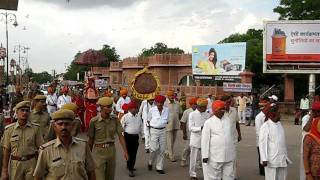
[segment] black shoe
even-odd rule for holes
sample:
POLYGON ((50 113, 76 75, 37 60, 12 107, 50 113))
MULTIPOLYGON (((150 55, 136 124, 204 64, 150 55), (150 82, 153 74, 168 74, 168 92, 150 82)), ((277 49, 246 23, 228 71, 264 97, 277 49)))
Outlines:
POLYGON ((148 170, 151 171, 152 169, 152 165, 148 164, 148 170))
POLYGON ((129 177, 135 177, 135 175, 133 171, 129 171, 129 177))
POLYGON ((145 151, 146 153, 150 153, 150 150, 149 149, 145 149, 145 151))
POLYGON ((164 174, 166 173, 162 170, 158 170, 156 171, 160 174, 164 174))

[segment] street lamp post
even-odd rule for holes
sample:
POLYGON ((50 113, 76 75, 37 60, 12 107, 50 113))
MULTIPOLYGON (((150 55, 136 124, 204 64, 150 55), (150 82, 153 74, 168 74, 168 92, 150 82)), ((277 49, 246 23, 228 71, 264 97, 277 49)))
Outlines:
MULTIPOLYGON (((25 46, 23 46, 19 44, 19 45, 14 46, 14 51, 12 52, 16 53, 18 50, 18 64, 20 68, 21 66, 21 50, 25 55, 30 48, 25 46)), ((19 86, 21 83, 21 78, 22 74, 21 73, 23 72, 19 71, 19 86)))
POLYGON ((0 15, 3 15, 5 19, 6 31, 6 52, 7 50, 6 58, 7 62, 6 63, 6 83, 8 86, 9 80, 9 46, 8 48, 9 44, 9 40, 8 29, 8 24, 9 22, 13 22, 13 24, 15 27, 18 26, 17 19, 16 15, 12 13, 8 13, 6 9, 5 13, 0 13, 0 15))

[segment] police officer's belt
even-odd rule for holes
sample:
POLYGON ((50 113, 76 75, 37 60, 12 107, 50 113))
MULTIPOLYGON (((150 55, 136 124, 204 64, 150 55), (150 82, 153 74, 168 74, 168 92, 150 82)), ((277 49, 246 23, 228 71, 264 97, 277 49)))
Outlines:
POLYGON ((159 128, 150 126, 151 128, 159 130, 166 128, 164 127, 159 128))
POLYGON ((96 147, 101 148, 106 148, 114 146, 114 142, 106 142, 108 143, 97 144, 93 145, 96 147))
POLYGON ((31 159, 35 157, 37 155, 35 154, 30 154, 32 155, 20 156, 22 157, 16 156, 11 156, 11 160, 24 161, 30 160, 31 159))

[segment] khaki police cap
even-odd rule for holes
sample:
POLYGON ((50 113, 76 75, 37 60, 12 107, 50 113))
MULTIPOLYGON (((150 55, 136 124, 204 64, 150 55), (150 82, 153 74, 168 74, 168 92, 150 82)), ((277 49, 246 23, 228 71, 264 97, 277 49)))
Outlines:
POLYGON ((108 106, 113 104, 113 98, 107 97, 103 97, 99 99, 97 103, 99 105, 104 106, 108 106))
POLYGON ((52 114, 52 118, 54 121, 63 120, 68 120, 72 121, 74 120, 74 116, 75 116, 73 111, 71 110, 65 109, 61 109, 57 111, 52 114))
POLYGON ((14 109, 17 110, 23 108, 30 108, 31 104, 30 101, 23 101, 21 102, 20 102, 16 105, 14 109))
POLYGON ((32 99, 37 100, 46 100, 46 96, 44 95, 37 95, 32 99))
POLYGON ((65 109, 69 110, 76 111, 78 107, 75 103, 66 103, 68 104, 64 104, 61 108, 61 109, 65 109))

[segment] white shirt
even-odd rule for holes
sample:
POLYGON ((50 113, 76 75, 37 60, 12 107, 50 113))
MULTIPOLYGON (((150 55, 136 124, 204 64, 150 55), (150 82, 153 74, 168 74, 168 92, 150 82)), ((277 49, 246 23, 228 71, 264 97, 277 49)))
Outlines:
POLYGON ((202 113, 197 109, 189 114, 189 118, 188 125, 190 133, 190 146, 198 148, 201 148, 201 141, 202 127, 203 127, 206 120, 210 118, 210 114, 207 112, 202 112, 202 113))
POLYGON ((205 123, 202 131, 201 144, 201 150, 202 158, 208 158, 208 162, 209 164, 213 162, 229 162, 234 160, 235 156, 235 147, 233 139, 233 134, 231 128, 231 121, 228 117, 224 116, 220 119, 215 116, 210 117, 205 123))
POLYGON ((122 108, 122 105, 125 104, 127 104, 131 102, 130 96, 129 98, 127 95, 125 99, 122 97, 121 96, 117 102, 116 107, 116 111, 121 113, 125 113, 124 112, 122 108))
POLYGON ((71 103, 71 97, 67 95, 66 95, 62 94, 64 95, 59 96, 57 103, 57 104, 58 109, 62 109, 61 108, 64 104, 71 103))
POLYGON ((182 116, 180 120, 180 123, 185 123, 186 128, 186 132, 188 136, 188 138, 190 138, 190 134, 188 126, 189 122, 189 117, 190 113, 194 111, 191 107, 189 108, 184 111, 182 116))
POLYGON ((255 117, 255 122, 256 138, 256 146, 259 147, 259 135, 261 126, 264 124, 266 116, 265 115, 262 111, 255 117))
POLYGON ((147 102, 149 101, 146 100, 142 101, 140 106, 139 113, 138 113, 144 121, 146 121, 148 117, 148 113, 151 108, 155 106, 153 102, 153 104, 151 104, 147 102))
POLYGON ((267 120, 261 127, 259 135, 259 143, 260 159, 261 163, 264 161, 268 161, 268 167, 274 167, 272 168, 281 167, 287 167, 287 162, 291 162, 288 157, 284 130, 282 125, 280 121, 275 123, 270 119, 267 120))
POLYGON ((234 142, 237 143, 238 141, 238 134, 236 126, 237 122, 239 122, 238 110, 237 112, 236 108, 232 107, 231 106, 228 112, 226 109, 224 116, 226 116, 231 120, 232 126, 231 128, 233 132, 234 142))
POLYGON ((169 115, 169 111, 167 107, 163 107, 163 109, 160 116, 160 113, 157 106, 153 106, 149 111, 148 116, 148 120, 151 127, 158 128, 165 128, 168 122, 169 115))
POLYGON ((52 95, 48 94, 46 100, 46 104, 50 106, 56 106, 57 104, 58 99, 55 93, 52 95))
POLYGON ((207 107, 207 111, 210 115, 211 114, 213 113, 212 106, 212 102, 213 102, 211 98, 208 97, 207 100, 208 102, 207 107))
POLYGON ((302 131, 302 137, 306 136, 304 135, 307 134, 307 132, 303 130, 304 126, 307 124, 310 119, 310 114, 306 114, 306 115, 302 117, 302 125, 301 123, 302 131))
POLYGON ((304 99, 303 97, 300 102, 300 109, 304 110, 308 110, 309 108, 309 99, 307 98, 304 99))
POLYGON ((129 112, 122 116, 121 120, 121 124, 125 132, 129 134, 139 134, 141 131, 142 123, 140 118, 137 113, 135 116, 130 112, 129 112))

